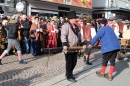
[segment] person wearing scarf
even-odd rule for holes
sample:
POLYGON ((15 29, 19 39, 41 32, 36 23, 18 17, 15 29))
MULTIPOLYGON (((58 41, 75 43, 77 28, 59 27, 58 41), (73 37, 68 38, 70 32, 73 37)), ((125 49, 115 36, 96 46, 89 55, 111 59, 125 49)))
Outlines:
POLYGON ((30 34, 31 33, 35 35, 35 39, 31 39, 30 50, 30 51, 33 56, 40 55, 41 53, 41 41, 42 37, 41 34, 43 33, 41 27, 40 29, 39 21, 39 17, 35 17, 34 20, 34 21, 31 26, 30 30, 30 34))

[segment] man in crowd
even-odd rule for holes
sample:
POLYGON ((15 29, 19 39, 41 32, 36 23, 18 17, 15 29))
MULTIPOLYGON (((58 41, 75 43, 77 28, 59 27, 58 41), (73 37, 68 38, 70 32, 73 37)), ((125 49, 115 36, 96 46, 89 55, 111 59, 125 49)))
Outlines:
POLYGON ((67 80, 71 81, 72 82, 76 82, 75 77, 73 75, 73 71, 76 65, 77 61, 77 52, 76 52, 73 50, 68 50, 68 47, 73 47, 78 45, 78 43, 83 42, 83 49, 87 48, 86 47, 86 45, 84 43, 82 38, 81 37, 80 31, 76 24, 75 25, 76 19, 76 15, 75 11, 72 11, 68 13, 69 22, 67 22, 62 26, 61 33, 61 39, 63 47, 64 52, 65 52, 66 68, 66 76, 67 80))
POLYGON ((112 80, 112 75, 114 71, 115 67, 115 61, 117 54, 117 53, 121 48, 119 41, 116 35, 111 27, 105 25, 107 25, 107 19, 103 18, 105 19, 100 20, 102 21, 100 22, 102 27, 100 29, 97 33, 95 37, 91 40, 90 45, 87 47, 89 48, 93 47, 96 42, 100 39, 101 44, 101 48, 103 56, 102 62, 102 66, 101 70, 96 72, 96 74, 100 77, 104 77, 110 81, 112 80), (110 61, 110 69, 109 73, 105 74, 105 72, 107 65, 108 61, 110 61))
MULTIPOLYGON (((87 24, 85 19, 84 21, 84 17, 85 16, 81 15, 78 20, 78 24, 76 23, 80 29, 81 35, 85 41, 86 45, 88 45, 93 37, 96 35, 96 31, 94 27, 95 26, 92 26, 90 22, 87 22, 87 24)), ((91 49, 88 49, 84 50, 84 63, 88 65, 92 65, 93 64, 89 62, 90 52, 91 54, 91 49)))
POLYGON ((21 18, 22 16, 22 22, 20 26, 21 31, 20 31, 22 39, 22 41, 24 48, 24 52, 29 53, 29 45, 28 38, 29 40, 29 35, 30 25, 31 27, 29 20, 28 20, 26 15, 22 15, 21 18))

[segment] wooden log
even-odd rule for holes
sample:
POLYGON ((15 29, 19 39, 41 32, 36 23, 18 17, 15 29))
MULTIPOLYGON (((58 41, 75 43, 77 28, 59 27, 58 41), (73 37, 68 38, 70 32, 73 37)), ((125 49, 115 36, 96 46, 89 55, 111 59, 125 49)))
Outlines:
MULTIPOLYGON (((83 46, 78 46, 74 47, 69 47, 68 50, 82 50, 83 48, 83 46)), ((94 48, 100 49, 100 46, 93 46, 95 47, 91 47, 94 48)))

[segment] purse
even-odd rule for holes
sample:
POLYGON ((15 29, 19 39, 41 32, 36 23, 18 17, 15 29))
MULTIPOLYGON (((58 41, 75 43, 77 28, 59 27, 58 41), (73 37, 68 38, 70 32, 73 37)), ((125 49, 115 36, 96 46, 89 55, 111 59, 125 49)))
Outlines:
POLYGON ((29 38, 34 39, 36 38, 34 34, 30 33, 29 38))

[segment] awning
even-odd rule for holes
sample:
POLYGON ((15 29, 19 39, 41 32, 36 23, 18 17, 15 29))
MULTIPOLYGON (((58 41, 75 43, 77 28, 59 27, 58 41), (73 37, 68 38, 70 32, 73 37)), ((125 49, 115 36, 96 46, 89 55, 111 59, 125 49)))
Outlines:
POLYGON ((31 12, 44 13, 57 14, 58 14, 58 12, 52 11, 42 10, 36 9, 32 9, 31 12))

